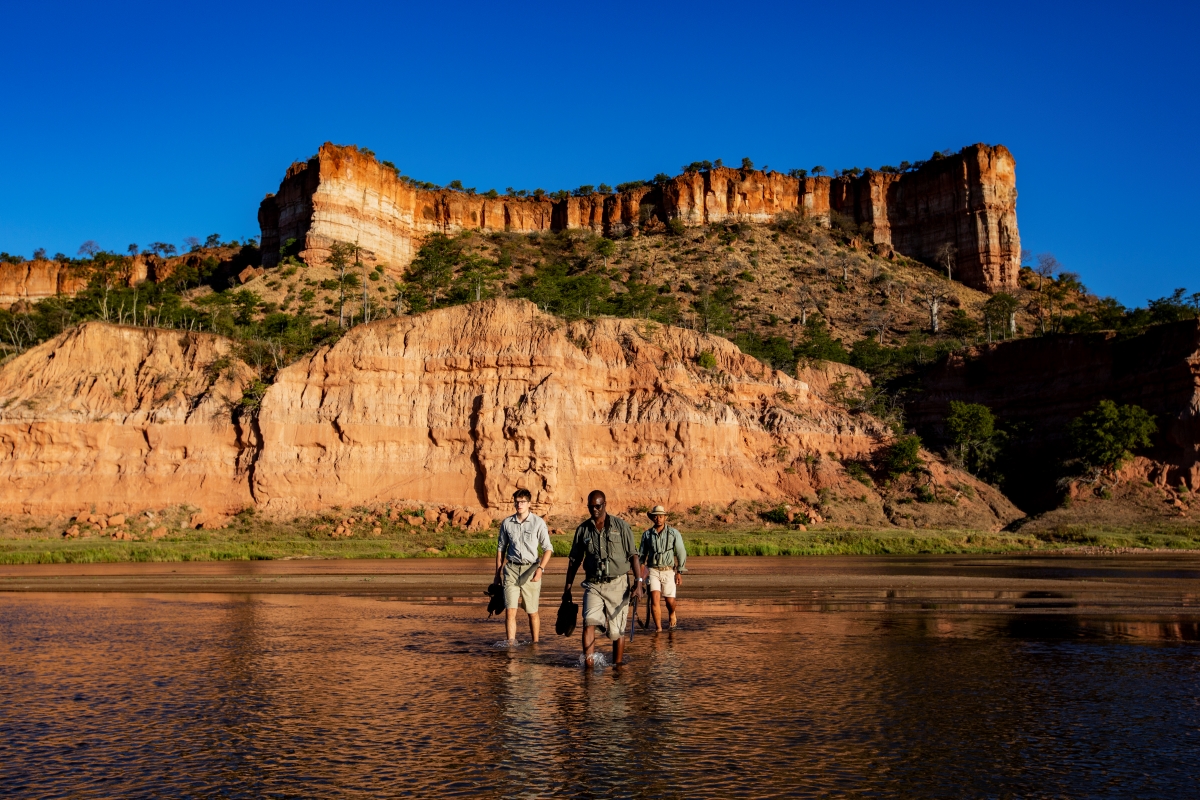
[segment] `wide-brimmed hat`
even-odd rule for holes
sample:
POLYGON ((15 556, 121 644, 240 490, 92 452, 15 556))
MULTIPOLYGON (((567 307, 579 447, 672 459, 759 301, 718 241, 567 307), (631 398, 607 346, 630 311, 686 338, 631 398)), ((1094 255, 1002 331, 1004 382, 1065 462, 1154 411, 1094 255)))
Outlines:
POLYGON ((649 511, 647 515, 652 518, 657 515, 661 515, 666 516, 667 512, 663 505, 657 505, 649 511))

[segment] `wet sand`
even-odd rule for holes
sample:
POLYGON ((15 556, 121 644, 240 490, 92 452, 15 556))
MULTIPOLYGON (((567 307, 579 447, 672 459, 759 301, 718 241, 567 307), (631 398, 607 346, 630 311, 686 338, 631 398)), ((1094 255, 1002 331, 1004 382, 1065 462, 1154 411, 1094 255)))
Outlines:
MULTIPOLYGON (((1143 555, 1099 556, 734 557, 694 557, 679 596, 686 601, 781 605, 797 610, 837 611, 904 610, 1170 614, 1200 614, 1200 555, 1155 553, 1143 555)), ((26 592, 278 594, 328 594, 433 601, 484 601, 483 590, 493 575, 491 559, 407 559, 399 560, 325 560, 0 566, 0 592, 26 592)), ((565 558, 553 560, 542 596, 554 602, 564 585, 565 558)))

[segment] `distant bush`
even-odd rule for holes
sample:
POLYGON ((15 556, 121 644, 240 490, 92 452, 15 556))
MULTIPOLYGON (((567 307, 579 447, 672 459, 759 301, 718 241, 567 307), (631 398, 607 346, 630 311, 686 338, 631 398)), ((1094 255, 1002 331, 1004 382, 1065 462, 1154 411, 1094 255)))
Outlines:
POLYGON ((700 353, 697 360, 698 365, 702 368, 711 370, 717 367, 717 361, 712 351, 710 350, 705 350, 700 353))
POLYGON ((898 436, 889 448, 884 461, 884 467, 888 475, 893 478, 914 472, 925 464, 919 454, 922 443, 920 437, 915 435, 898 436))
POLYGON ((1151 436, 1158 429, 1154 416, 1138 405, 1119 406, 1111 400, 1102 400, 1094 409, 1073 420, 1069 428, 1069 437, 1076 461, 1094 473, 1116 470, 1132 457, 1133 449, 1151 446, 1151 436))

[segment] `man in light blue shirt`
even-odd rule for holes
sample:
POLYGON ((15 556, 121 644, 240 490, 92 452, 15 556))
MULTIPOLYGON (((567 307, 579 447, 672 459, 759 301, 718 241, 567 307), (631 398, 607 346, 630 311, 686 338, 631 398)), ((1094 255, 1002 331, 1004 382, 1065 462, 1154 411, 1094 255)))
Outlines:
POLYGON ((539 516, 530 512, 531 494, 528 489, 519 489, 512 495, 516 512, 502 521, 498 539, 495 582, 500 583, 504 588, 506 637, 509 642, 516 641, 517 609, 522 601, 528 616, 532 642, 538 642, 540 633, 539 604, 541 580, 552 554, 552 545, 545 521, 539 516))
POLYGON ((657 505, 647 514, 653 524, 643 533, 639 549, 642 562, 648 569, 647 583, 651 596, 650 608, 657 632, 662 630, 660 601, 665 601, 669 614, 669 628, 674 629, 678 623, 676 604, 676 588, 682 584, 682 574, 687 572, 686 567, 687 554, 680 531, 666 524, 667 515, 664 506, 657 505))

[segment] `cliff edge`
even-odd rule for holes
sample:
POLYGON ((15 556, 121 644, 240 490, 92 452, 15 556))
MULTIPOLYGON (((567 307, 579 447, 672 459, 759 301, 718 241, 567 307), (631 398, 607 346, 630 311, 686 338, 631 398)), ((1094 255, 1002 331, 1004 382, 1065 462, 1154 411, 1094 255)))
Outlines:
POLYGON ((940 247, 953 244, 957 252, 956 278, 974 288, 989 291, 1016 288, 1020 260, 1020 242, 1016 216, 1015 159, 1005 146, 971 145, 954 155, 933 160, 911 173, 868 172, 855 177, 794 177, 776 172, 715 167, 609 194, 595 193, 561 199, 483 195, 447 189, 422 189, 400 178, 396 170, 357 148, 326 143, 310 161, 291 164, 278 190, 261 201, 258 214, 265 267, 278 262, 280 245, 292 238, 303 245, 302 258, 321 262, 334 241, 356 242, 377 263, 400 269, 408 265, 426 235, 467 230, 529 232, 586 229, 611 237, 637 234, 676 222, 692 227, 730 220, 765 222, 782 213, 793 213, 829 224, 834 213, 865 227, 873 244, 932 264, 940 247))

